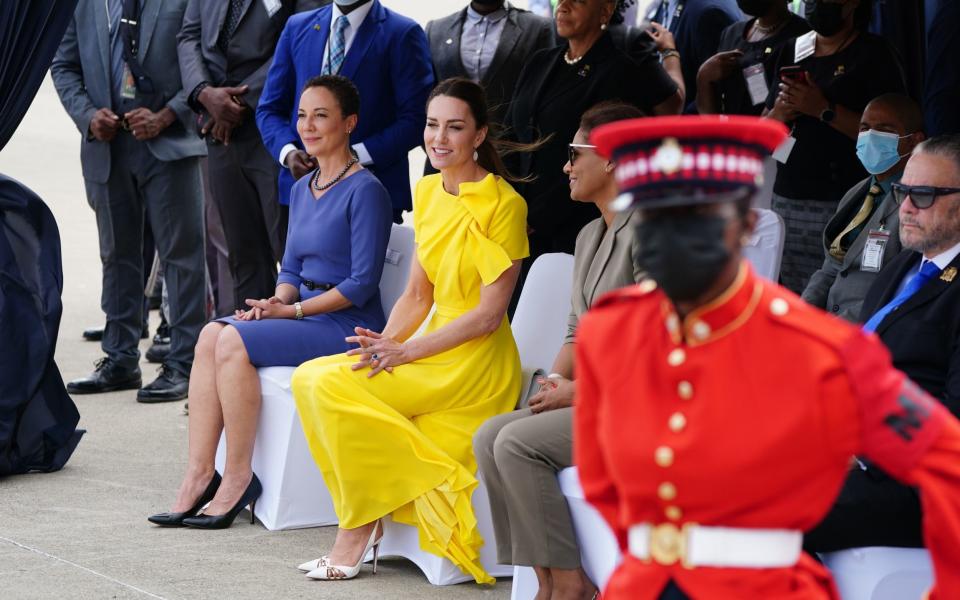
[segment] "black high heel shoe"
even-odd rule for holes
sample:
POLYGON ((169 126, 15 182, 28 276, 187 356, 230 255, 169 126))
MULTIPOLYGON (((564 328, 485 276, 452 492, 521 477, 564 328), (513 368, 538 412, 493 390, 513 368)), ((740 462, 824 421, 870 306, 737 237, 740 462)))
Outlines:
POLYGON ((222 515, 207 515, 201 514, 183 519, 183 524, 190 527, 205 529, 224 529, 230 527, 240 511, 249 505, 251 524, 255 523, 254 511, 256 501, 262 493, 262 485, 254 472, 248 487, 235 505, 226 513, 222 515))
POLYGON ((179 527, 183 526, 183 519, 193 515, 209 502, 213 499, 221 483, 221 476, 215 471, 213 477, 205 490, 191 508, 184 512, 171 512, 159 513, 148 517, 148 521, 164 527, 179 527))

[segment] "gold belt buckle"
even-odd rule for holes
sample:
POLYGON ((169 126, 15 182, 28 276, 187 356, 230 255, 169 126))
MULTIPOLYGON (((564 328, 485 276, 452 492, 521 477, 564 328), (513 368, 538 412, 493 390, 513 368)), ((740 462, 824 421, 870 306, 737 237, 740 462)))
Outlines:
POLYGON ((652 528, 650 536, 650 556, 656 563, 666 566, 670 566, 679 562, 686 568, 693 568, 688 562, 688 530, 697 525, 693 523, 686 523, 680 528, 671 523, 663 523, 652 528))

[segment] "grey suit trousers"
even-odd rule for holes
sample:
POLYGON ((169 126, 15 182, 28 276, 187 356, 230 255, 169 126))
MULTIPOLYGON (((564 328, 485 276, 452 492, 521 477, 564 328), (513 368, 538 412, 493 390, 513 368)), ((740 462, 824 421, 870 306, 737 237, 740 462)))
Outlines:
POLYGON ((497 416, 487 421, 474 436, 474 452, 488 491, 497 545, 498 563, 562 569, 580 568, 580 555, 568 506, 559 486, 556 473, 572 464, 572 408, 563 408, 534 415, 528 408, 497 416))
POLYGON ((197 336, 206 319, 203 203, 199 156, 164 162, 155 158, 144 143, 136 141, 130 133, 120 131, 110 145, 111 160, 109 180, 104 184, 85 181, 87 195, 96 213, 103 274, 101 305, 107 319, 101 347, 106 355, 119 364, 133 368, 139 360, 139 342, 144 308, 143 273, 145 266, 142 252, 145 218, 148 214, 156 247, 164 267, 164 281, 169 300, 171 346, 166 365, 189 377, 197 336))
POLYGON ((282 258, 286 229, 286 220, 282 218, 281 207, 277 201, 277 181, 279 164, 267 153, 252 118, 234 131, 229 145, 208 143, 208 172, 212 198, 222 226, 232 284, 232 288, 220 288, 221 306, 231 304, 230 314, 236 308, 248 309, 244 302, 248 298, 268 298, 274 294, 277 276, 277 262, 282 258))

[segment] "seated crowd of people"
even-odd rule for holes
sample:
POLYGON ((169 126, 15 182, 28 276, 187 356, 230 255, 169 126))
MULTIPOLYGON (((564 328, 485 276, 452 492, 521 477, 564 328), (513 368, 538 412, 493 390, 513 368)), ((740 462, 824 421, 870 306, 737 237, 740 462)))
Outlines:
MULTIPOLYGON (((94 373, 68 385, 72 394, 137 388, 140 402, 189 401, 189 461, 171 510, 148 517, 157 526, 227 528, 263 491, 251 465, 261 404, 258 367, 295 366, 291 387, 308 445, 332 497, 340 528, 329 553, 299 565, 314 580, 353 579, 371 550, 376 561, 384 517, 419 528, 422 549, 450 560, 479 583, 494 582, 479 560, 482 540, 470 500, 479 476, 486 482, 500 563, 535 567, 542 600, 595 597, 556 473, 578 465, 585 491, 633 557, 658 556, 634 540, 641 524, 703 524, 803 531, 802 547, 810 553, 872 545, 922 547, 930 524, 956 518, 957 502, 919 493, 948 486, 958 427, 939 406, 960 415, 960 306, 951 285, 960 265, 960 137, 925 138, 920 108, 907 94, 895 51, 866 30, 872 3, 866 0, 807 0, 805 20, 777 0, 652 5, 649 28, 623 25, 623 0, 559 0, 553 22, 498 0, 480 0, 424 28, 373 0, 242 2, 166 1, 157 15, 130 18, 136 2, 82 0, 52 67, 57 92, 83 135, 81 159, 90 203, 96 213, 103 261, 104 353, 94 373), (534 259, 554 251, 574 254, 573 289, 564 343, 525 408, 516 409, 524 383, 509 320, 534 259), (142 387, 137 344, 142 332, 145 221, 163 268, 170 342, 158 380, 142 387), (755 225, 763 160, 777 159, 771 206, 784 220, 786 236, 779 282, 799 297, 757 277, 741 255, 755 225), (411 210, 416 246, 405 291, 386 315, 378 292, 392 226, 411 210), (730 474, 731 493, 770 504, 727 504, 711 514, 680 455, 697 451, 704 469, 730 474), (739 394, 715 455, 689 437, 727 408, 691 408, 691 401, 739 394), (768 373, 746 375, 741 344, 756 342, 772 349, 768 373), (427 154, 426 175, 410 187, 408 152, 420 144, 427 154), (216 307, 205 309, 205 273, 218 274, 216 307), (752 447, 745 425, 768 428, 769 444, 752 447), (770 406, 816 404, 819 418, 770 406), (791 521, 774 514, 782 494, 792 496, 791 521), (227 440, 223 473, 213 467, 221 433, 227 440), (205 257, 204 212, 208 237, 220 237, 212 262, 205 257), (878 442, 884 422, 902 435, 878 442), (779 388, 792 368, 795 391, 779 388)), ((721 578, 656 572, 629 560, 609 584, 609 597, 680 599, 734 584, 721 578)), ((826 574, 800 549, 799 533, 793 565, 811 591, 826 574)), ((940 576, 953 541, 931 544, 941 587, 957 583, 940 576)), ((779 589, 772 579, 754 589, 779 589)))

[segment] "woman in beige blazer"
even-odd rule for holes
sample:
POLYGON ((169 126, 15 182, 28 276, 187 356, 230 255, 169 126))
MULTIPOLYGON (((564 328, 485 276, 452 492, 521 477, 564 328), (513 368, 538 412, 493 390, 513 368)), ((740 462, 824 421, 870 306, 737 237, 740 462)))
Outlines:
POLYGON ((569 161, 562 167, 570 181, 571 197, 576 201, 594 203, 603 215, 587 224, 579 233, 575 247, 574 282, 566 338, 549 375, 539 380, 540 390, 529 400, 529 407, 489 419, 474 436, 474 452, 488 489, 500 563, 534 567, 541 587, 537 598, 591 598, 597 591, 583 571, 570 514, 556 477, 558 471, 572 464, 572 408, 574 401, 574 339, 580 317, 603 293, 638 282, 643 276, 635 265, 637 212, 615 212, 609 207, 619 193, 613 174, 614 164, 596 154, 588 140, 591 130, 606 123, 644 116, 636 107, 618 102, 603 102, 583 114, 579 128, 569 148, 569 161))

